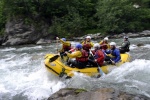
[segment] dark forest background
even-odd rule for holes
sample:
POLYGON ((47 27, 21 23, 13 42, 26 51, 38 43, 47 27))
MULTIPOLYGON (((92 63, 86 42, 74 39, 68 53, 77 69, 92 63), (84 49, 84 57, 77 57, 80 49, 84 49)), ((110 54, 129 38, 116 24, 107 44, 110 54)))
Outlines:
POLYGON ((0 0, 0 35, 4 35, 5 25, 7 21, 8 20, 13 17, 17 18, 18 17, 23 17, 26 25, 32 23, 38 26, 42 25, 42 23, 37 23, 43 21, 49 25, 48 32, 49 34, 63 36, 77 36, 86 34, 91 33, 101 32, 105 34, 109 34, 114 33, 119 34, 123 32, 138 32, 144 30, 149 30, 150 28, 150 0, 0 0))

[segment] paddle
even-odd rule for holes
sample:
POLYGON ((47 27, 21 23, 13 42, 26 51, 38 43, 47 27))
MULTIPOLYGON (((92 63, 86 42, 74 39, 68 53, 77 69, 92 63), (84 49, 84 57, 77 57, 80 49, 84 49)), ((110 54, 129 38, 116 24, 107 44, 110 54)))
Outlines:
MULTIPOLYGON (((57 60, 58 57, 60 57, 60 55, 55 55, 49 59, 49 62, 53 62, 53 61, 57 60)), ((68 59, 68 58, 67 57, 67 59, 68 59)))
MULTIPOLYGON (((98 70, 101 76, 105 75, 105 74, 102 70, 97 62, 96 63, 98 67, 98 70)), ((90 53, 95 60, 93 53, 92 54, 91 49, 90 51, 89 49, 90 53)))
MULTIPOLYGON (((109 57, 109 55, 105 52, 104 52, 107 57, 109 57)), ((108 59, 111 61, 112 65, 113 63, 113 62, 111 58, 108 59)), ((114 63, 114 65, 115 65, 115 64, 114 63)))
POLYGON ((49 59, 49 62, 52 62, 56 60, 59 56, 60 55, 55 55, 49 59))
POLYGON ((58 53, 58 39, 60 38, 56 37, 56 53, 58 53))

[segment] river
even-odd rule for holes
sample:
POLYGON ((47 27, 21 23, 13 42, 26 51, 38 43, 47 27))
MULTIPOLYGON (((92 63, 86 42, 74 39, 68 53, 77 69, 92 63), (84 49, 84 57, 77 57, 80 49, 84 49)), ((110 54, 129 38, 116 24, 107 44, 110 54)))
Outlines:
MULTIPOLYGON (((44 56, 49 53, 56 53, 56 48, 60 48, 60 43, 59 45, 55 43, 42 45, 28 45, 20 46, 4 47, 0 47, 0 100, 44 100, 57 91, 62 88, 68 87, 73 88, 81 88, 89 90, 91 90, 102 87, 111 87, 117 89, 134 94, 141 94, 146 96, 150 98, 150 42, 150 37, 143 37, 139 38, 131 38, 129 39, 131 43, 130 50, 130 54, 132 58, 130 62, 124 64, 120 67, 115 69, 111 72, 102 78, 97 79, 88 77, 81 74, 76 74, 73 78, 65 80, 55 76, 49 72, 48 72, 44 66, 44 56), (138 47, 137 44, 138 44, 141 43, 145 45, 138 47)), ((115 41, 119 45, 121 44, 122 40, 123 39, 113 39, 109 41, 115 41)), ((76 42, 72 42, 73 47, 74 46, 76 42)), ((96 42, 98 41, 93 41, 96 42)))

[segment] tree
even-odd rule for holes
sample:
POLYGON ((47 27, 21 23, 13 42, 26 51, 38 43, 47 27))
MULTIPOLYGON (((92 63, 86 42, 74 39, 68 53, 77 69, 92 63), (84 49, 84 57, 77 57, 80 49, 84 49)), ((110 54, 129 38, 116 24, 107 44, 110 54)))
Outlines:
MULTIPOLYGON (((137 8, 133 7, 136 1, 124 0, 99 0, 98 4, 97 9, 96 17, 98 18, 98 28, 99 28, 107 32, 117 33, 124 32, 129 32, 143 31, 141 30, 146 29, 150 28, 147 26, 150 25, 147 21, 149 21, 150 20, 149 13, 148 13, 150 9, 149 8, 145 8, 145 6, 144 6, 137 8), (145 20, 145 23, 142 22, 145 20)), ((144 1, 143 4, 145 4, 144 1)))
POLYGON ((5 20, 6 18, 4 14, 4 2, 1 0, 0 3, 0 35, 4 33, 3 32, 5 27, 5 20))

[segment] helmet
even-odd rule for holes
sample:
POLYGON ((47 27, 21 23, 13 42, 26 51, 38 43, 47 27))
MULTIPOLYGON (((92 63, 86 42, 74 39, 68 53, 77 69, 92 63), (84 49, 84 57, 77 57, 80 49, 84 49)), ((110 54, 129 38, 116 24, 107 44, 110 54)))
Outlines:
POLYGON ((99 48, 100 46, 100 44, 99 43, 95 43, 94 46, 94 48, 99 48))
POLYGON ((91 36, 90 36, 85 37, 91 39, 91 36))
POLYGON ((82 47, 82 45, 80 44, 76 44, 76 46, 75 47, 79 49, 83 48, 82 47))
POLYGON ((108 41, 108 37, 106 37, 103 39, 108 41))
POLYGON ((66 38, 62 38, 63 41, 66 41, 66 38))
POLYGON ((116 43, 115 42, 111 42, 110 45, 112 46, 116 46, 116 43))
POLYGON ((128 39, 128 36, 124 36, 124 39, 128 39))

